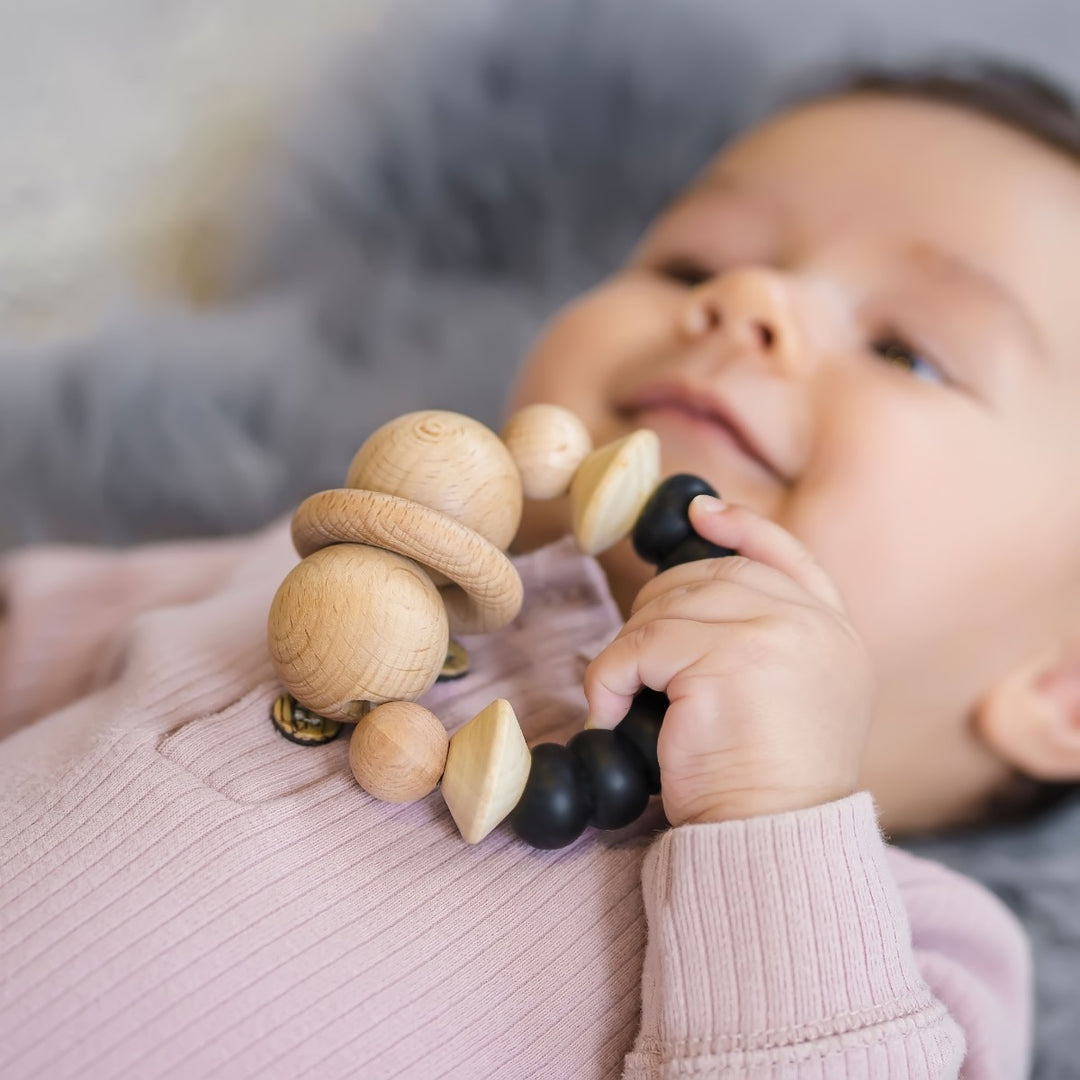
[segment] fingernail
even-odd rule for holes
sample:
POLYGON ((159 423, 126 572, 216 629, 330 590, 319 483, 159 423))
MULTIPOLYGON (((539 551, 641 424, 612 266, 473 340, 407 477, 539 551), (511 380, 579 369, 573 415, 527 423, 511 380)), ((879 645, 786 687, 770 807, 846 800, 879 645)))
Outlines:
POLYGON ((591 714, 585 719, 584 725, 584 730, 590 730, 596 727, 596 724, 591 714))
POLYGON ((691 506, 696 506, 699 511, 707 513, 718 513, 727 509, 727 505, 720 498, 705 494, 698 494, 691 502, 691 506))

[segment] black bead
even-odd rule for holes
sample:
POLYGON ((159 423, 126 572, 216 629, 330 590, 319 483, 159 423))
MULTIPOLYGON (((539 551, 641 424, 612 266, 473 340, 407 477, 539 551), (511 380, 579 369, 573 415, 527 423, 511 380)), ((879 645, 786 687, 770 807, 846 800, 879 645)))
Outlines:
POLYGON ((716 491, 705 480, 689 474, 677 474, 662 481, 649 497, 637 519, 632 535, 633 548, 642 559, 654 565, 660 563, 666 556, 692 533, 688 515, 690 501, 699 494, 717 495, 716 491))
POLYGON ((593 809, 588 778, 580 761, 567 747, 553 743, 542 743, 532 748, 530 771, 522 796, 507 820, 520 839, 534 847, 542 849, 556 849, 572 843, 585 829, 593 809))
POLYGON ((657 565, 657 572, 660 573, 676 565, 704 559, 732 556, 738 554, 736 550, 711 543, 695 534, 691 534, 666 555, 657 565))
POLYGON ((635 697, 627 713, 614 730, 616 737, 634 747, 646 765, 646 777, 649 793, 655 795, 661 791, 661 781, 657 750, 659 733, 669 701, 665 694, 645 687, 635 697))
POLYGON ((619 829, 639 818, 649 801, 648 764, 630 743, 618 738, 612 730, 590 729, 579 732, 568 742, 567 747, 580 761, 588 776, 593 805, 590 823, 599 829, 619 829))

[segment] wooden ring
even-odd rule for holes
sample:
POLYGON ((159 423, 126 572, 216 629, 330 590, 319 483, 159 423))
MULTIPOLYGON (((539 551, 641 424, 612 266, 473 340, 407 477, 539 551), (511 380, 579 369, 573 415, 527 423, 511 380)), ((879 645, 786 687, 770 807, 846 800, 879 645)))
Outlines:
POLYGON ((377 491, 341 488, 327 490, 311 495, 300 504, 292 520, 292 538, 297 551, 303 558, 324 547, 343 542, 367 544, 407 557, 446 576, 455 585, 441 590, 452 622, 458 633, 486 633, 503 627, 516 617, 523 601, 523 586, 518 572, 506 554, 473 529, 447 515, 413 501, 377 491))

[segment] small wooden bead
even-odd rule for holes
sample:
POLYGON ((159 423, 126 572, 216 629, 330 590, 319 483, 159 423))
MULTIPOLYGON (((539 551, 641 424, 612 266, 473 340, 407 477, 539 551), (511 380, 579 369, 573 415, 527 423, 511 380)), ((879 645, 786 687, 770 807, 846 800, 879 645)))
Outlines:
POLYGON ((322 716, 338 720, 355 721, 364 703, 417 698, 433 685, 445 659, 449 628, 446 607, 429 577, 416 563, 402 556, 361 544, 336 544, 309 555, 289 572, 273 598, 268 620, 268 641, 274 668, 285 689, 305 707, 322 716))
POLYGON ((584 424, 575 414, 559 406, 543 403, 526 406, 513 414, 503 428, 500 434, 521 474, 525 497, 538 500, 555 498, 567 494, 574 473, 592 450, 592 440, 584 424))
POLYGON ((410 802, 425 796, 435 789, 443 772, 448 750, 449 738, 443 725, 433 713, 415 702, 391 701, 374 708, 357 723, 350 740, 349 763, 354 776, 361 787, 375 798, 394 803, 410 802))
POLYGON ((657 749, 660 731, 669 702, 665 693, 645 687, 635 695, 629 710, 614 730, 616 737, 633 746, 646 764, 649 794, 655 795, 661 791, 661 780, 657 749))
POLYGON ((522 513, 522 483, 518 469, 507 447, 491 429, 464 414, 440 410, 427 410, 405 414, 383 425, 368 438, 352 460, 345 487, 385 492, 439 511, 474 529, 501 550, 506 550, 517 531, 522 513))
POLYGON ((699 494, 717 495, 715 489, 701 478, 688 474, 677 474, 663 480, 649 496, 633 528, 632 539, 634 550, 646 562, 657 565, 684 540, 694 534, 689 519, 689 504, 699 494))
POLYGON ((504 699, 496 699, 455 733, 451 738, 442 783, 442 795, 463 838, 472 845, 481 841, 509 814, 521 796, 530 768, 529 750, 511 705, 504 699))
POLYGON ((660 449, 658 436, 650 429, 639 429, 631 434, 597 449, 584 461, 575 474, 570 489, 574 535, 581 550, 587 554, 599 554, 629 534, 647 499, 657 485, 660 469, 660 449))
POLYGON ((593 808, 586 773, 579 760, 567 747, 554 743, 542 743, 532 748, 532 766, 520 800, 511 813, 509 821, 518 837, 535 848, 550 850, 566 846, 579 837, 587 825, 593 808))
POLYGON ((595 728, 578 732, 566 745, 576 756, 586 772, 593 806, 589 823, 600 829, 619 829, 635 821, 647 806, 650 794, 647 762, 629 742, 618 738, 612 730, 595 728))

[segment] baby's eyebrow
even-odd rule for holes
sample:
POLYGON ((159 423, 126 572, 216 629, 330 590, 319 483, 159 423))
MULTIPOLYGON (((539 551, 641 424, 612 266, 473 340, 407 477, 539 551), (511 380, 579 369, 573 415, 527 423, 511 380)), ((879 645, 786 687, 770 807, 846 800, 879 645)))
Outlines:
POLYGON ((964 259, 929 242, 914 242, 905 253, 922 270, 929 269, 940 276, 960 281, 966 286, 975 290, 1007 313, 1018 325, 1036 358, 1041 361, 1046 361, 1048 354, 1044 338, 1030 310, 1014 291, 989 271, 975 266, 964 259))

